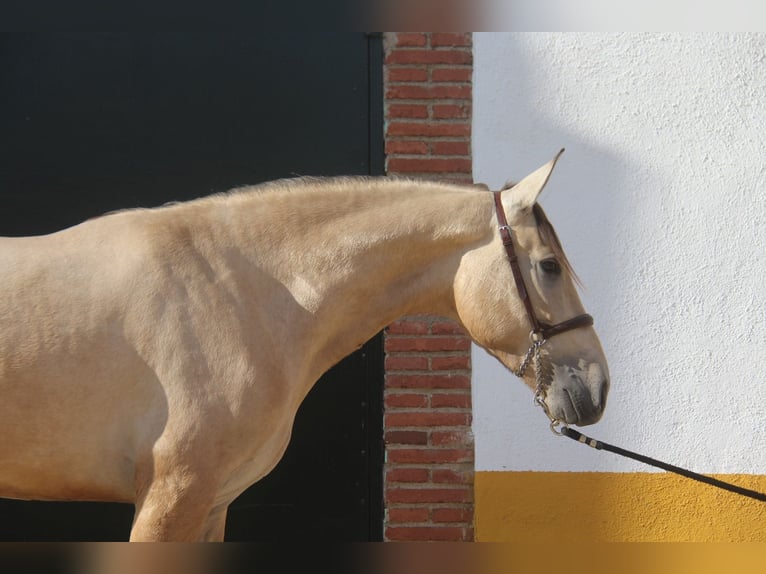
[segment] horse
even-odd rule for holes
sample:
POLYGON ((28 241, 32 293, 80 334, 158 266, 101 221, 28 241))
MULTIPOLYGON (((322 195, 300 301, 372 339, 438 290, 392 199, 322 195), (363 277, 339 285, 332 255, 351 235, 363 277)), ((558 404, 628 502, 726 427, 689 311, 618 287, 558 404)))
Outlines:
MULTIPOLYGON (((227 509, 232 500, 275 468, 289 442, 294 418, 302 400, 322 374, 401 316, 420 314, 440 315, 458 321, 472 340, 515 373, 529 359, 530 320, 524 308, 531 305, 541 322, 555 323, 583 313, 573 272, 554 230, 537 203, 559 155, 515 184, 492 195, 473 185, 381 176, 282 179, 170 205, 113 212, 48 235, 0 238, 0 494, 3 498, 126 502, 135 505, 130 541, 223 541, 227 509), (515 246, 516 267, 512 270, 496 218, 508 217, 504 232, 515 246), (526 303, 513 283, 517 273, 526 287, 526 303)), ((551 418, 566 424, 591 425, 603 414, 609 383, 607 361, 591 321, 557 332, 535 355, 536 367, 549 373, 541 400, 551 418)), ((529 369, 518 374, 540 395, 540 376, 529 369)))

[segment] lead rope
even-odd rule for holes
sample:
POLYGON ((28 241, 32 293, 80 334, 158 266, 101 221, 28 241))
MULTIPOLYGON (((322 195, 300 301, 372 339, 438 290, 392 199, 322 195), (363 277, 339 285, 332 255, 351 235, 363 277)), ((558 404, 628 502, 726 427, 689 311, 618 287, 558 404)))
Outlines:
POLYGON ((530 364, 534 362, 536 384, 534 402, 537 406, 541 407, 549 419, 552 432, 558 436, 565 436, 597 450, 603 450, 653 466, 737 494, 766 503, 766 494, 736 485, 708 476, 701 474, 594 439, 568 427, 566 423, 552 416, 545 401, 545 396, 548 384, 543 375, 541 347, 545 344, 546 340, 532 332, 530 336, 532 342, 521 362, 518 369, 512 372, 519 378, 523 377, 530 364))
POLYGON ((678 474, 685 477, 723 489, 743 496, 766 502, 766 494, 735 485, 712 477, 700 474, 630 451, 621 448, 589 437, 564 425, 560 430, 556 431, 558 435, 565 436, 598 450, 604 450, 678 474))
POLYGON ((519 368, 514 374, 521 377, 533 359, 535 366, 537 384, 534 397, 534 403, 542 408, 549 420, 552 432, 558 436, 565 436, 597 450, 603 450, 653 466, 733 493, 766 503, 766 494, 736 485, 705 475, 700 474, 677 466, 594 439, 568 427, 568 425, 552 416, 545 402, 545 393, 547 386, 542 374, 542 360, 540 349, 545 342, 544 338, 533 342, 526 354, 519 368))

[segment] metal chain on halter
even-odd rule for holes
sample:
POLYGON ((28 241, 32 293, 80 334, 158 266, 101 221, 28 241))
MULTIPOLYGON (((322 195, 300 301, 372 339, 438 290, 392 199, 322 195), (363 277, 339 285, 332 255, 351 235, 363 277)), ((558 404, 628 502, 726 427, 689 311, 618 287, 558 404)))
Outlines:
POLYGON ((518 369, 511 372, 522 380, 530 364, 534 362, 535 368, 535 392, 534 403, 545 411, 545 415, 551 420, 551 429, 555 434, 560 435, 559 425, 565 424, 556 418, 552 416, 545 401, 545 393, 548 387, 549 382, 543 376, 543 356, 541 350, 546 340, 533 332, 529 334, 532 343, 522 359, 518 369))
MULTIPOLYGON (((522 379, 526 371, 533 358, 535 359, 535 368, 537 369, 539 362, 540 348, 546 341, 543 339, 536 339, 538 340, 533 340, 531 345, 525 354, 517 370, 513 371, 513 374, 522 379)), ((536 373, 536 378, 539 384, 541 376, 536 373)))
POLYGON ((550 421, 550 427, 553 433, 560 436, 562 433, 558 427, 563 425, 566 428, 566 424, 552 416, 545 401, 545 396, 549 382, 543 377, 543 365, 541 348, 546 342, 546 340, 534 332, 529 335, 532 342, 529 348, 525 354, 518 368, 512 373, 522 379, 531 362, 534 363, 536 386, 534 396, 534 403, 541 407, 550 421))
POLYGON ((534 397, 534 403, 542 408, 544 412, 550 421, 550 428, 554 434, 561 435, 558 425, 566 424, 552 416, 545 401, 545 396, 549 382, 543 377, 542 364, 542 358, 540 350, 541 344, 534 354, 534 359, 536 375, 536 387, 534 397))

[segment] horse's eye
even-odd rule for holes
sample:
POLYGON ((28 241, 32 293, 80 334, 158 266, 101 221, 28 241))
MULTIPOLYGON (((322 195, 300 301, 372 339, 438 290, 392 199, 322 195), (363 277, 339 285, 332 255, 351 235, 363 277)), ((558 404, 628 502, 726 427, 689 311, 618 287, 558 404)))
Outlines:
POLYGON ((545 273, 555 275, 559 275, 562 271, 561 267, 559 263, 556 259, 552 258, 551 259, 547 259, 540 262, 540 267, 545 273))

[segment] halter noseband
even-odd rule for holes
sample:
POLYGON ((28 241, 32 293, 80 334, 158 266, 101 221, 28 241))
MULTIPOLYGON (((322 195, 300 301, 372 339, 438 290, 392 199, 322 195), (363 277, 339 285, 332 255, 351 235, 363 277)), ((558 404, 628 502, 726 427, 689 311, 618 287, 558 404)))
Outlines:
POLYGON ((551 428, 556 432, 554 427, 561 422, 552 417, 545 402, 545 382, 542 377, 542 371, 540 349, 545 342, 552 337, 577 328, 593 326, 594 320, 590 314, 582 314, 558 323, 552 324, 539 320, 536 314, 527 290, 515 250, 510 227, 507 220, 502 203, 500 190, 493 192, 495 207, 500 233, 512 271, 517 291, 523 303, 532 327, 530 334, 531 345, 523 359, 518 370, 513 373, 522 378, 530 362, 534 358, 535 364, 537 387, 535 393, 535 402, 543 408, 546 414, 551 420, 551 428))

